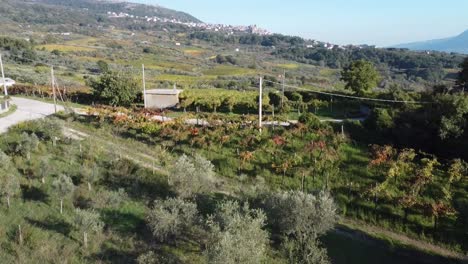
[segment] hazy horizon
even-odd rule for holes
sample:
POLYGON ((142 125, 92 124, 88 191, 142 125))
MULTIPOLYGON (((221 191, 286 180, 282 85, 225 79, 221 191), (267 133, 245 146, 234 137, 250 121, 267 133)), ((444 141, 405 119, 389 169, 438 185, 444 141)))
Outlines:
POLYGON ((207 0, 190 1, 184 0, 126 0, 132 2, 154 4, 188 13, 205 22, 239 25, 246 25, 255 24, 272 32, 298 36, 340 44, 365 44, 381 46, 388 46, 405 43, 451 37, 459 34, 468 29, 468 18, 465 14, 465 10, 468 10, 468 1, 461 3, 457 0, 447 0, 441 5, 440 1, 430 0, 425 1, 419 0, 409 1, 399 0, 380 2, 369 0, 333 0, 325 2, 314 0, 291 0, 286 4, 278 0, 264 0, 252 1, 242 0, 226 2, 207 0))

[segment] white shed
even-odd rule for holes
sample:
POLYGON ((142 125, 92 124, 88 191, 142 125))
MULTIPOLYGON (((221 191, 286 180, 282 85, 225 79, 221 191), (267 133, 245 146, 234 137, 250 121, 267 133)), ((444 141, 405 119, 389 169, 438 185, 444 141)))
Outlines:
MULTIPOLYGON (((9 78, 5 78, 5 81, 6 87, 10 87, 16 84, 17 83, 13 80, 9 78)), ((0 75, 0 88, 3 88, 4 84, 3 80, 0 75)))
POLYGON ((154 89, 150 90, 146 90, 146 107, 152 109, 163 109, 172 107, 176 106, 179 102, 179 94, 183 92, 183 90, 175 89, 154 89))

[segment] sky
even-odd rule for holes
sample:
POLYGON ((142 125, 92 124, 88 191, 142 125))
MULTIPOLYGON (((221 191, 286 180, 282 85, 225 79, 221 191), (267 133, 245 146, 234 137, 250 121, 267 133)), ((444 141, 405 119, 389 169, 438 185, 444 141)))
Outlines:
POLYGON ((468 29, 468 0, 321 0, 221 0, 126 0, 128 1, 159 5, 188 13, 207 23, 217 23, 237 25, 248 25, 255 24, 272 32, 298 36, 338 44, 366 44, 382 46, 449 37, 457 35, 468 29))

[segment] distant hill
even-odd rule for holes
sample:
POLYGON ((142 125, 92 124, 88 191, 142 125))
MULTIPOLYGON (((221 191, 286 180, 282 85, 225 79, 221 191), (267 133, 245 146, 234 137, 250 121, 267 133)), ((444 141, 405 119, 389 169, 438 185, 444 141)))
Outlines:
POLYGON ((425 50, 429 50, 445 52, 453 52, 465 54, 468 54, 468 30, 457 36, 449 38, 433 40, 397 45, 393 47, 400 48, 406 48, 412 50, 419 50, 417 51, 425 50))
POLYGON ((137 16, 157 16, 163 18, 173 18, 181 21, 188 22, 202 22, 194 17, 186 13, 165 8, 160 6, 154 5, 150 5, 134 3, 130 3, 125 1, 115 0, 35 0, 36 2, 40 2, 48 4, 78 8, 86 8, 95 11, 127 12, 137 16))
POLYGON ((96 24, 97 21, 102 22, 106 22, 107 12, 124 13, 128 13, 135 16, 144 17, 158 17, 164 19, 174 19, 184 22, 201 22, 200 20, 186 13, 173 10, 158 6, 132 3, 128 3, 123 1, 91 0, 1 0, 0 11, 0 22, 7 22, 28 23, 36 25, 47 24, 61 24, 65 25, 74 24, 87 24, 91 25, 96 24))

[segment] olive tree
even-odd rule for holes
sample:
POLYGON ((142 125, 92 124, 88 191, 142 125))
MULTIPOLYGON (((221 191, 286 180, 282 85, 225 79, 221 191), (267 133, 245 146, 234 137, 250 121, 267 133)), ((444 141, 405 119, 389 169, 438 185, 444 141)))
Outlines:
POLYGON ((285 239, 283 246, 289 255, 288 258, 296 260, 295 263, 316 263, 316 259, 320 259, 324 261, 318 263, 326 263, 326 255, 323 250, 318 247, 319 243, 317 238, 333 228, 337 220, 337 210, 333 200, 328 192, 321 192, 316 195, 306 193, 299 191, 290 191, 274 194, 265 200, 265 206, 271 228, 276 233, 283 236, 285 239))
POLYGON ((157 200, 154 202, 154 206, 149 212, 146 218, 148 224, 152 231, 154 237, 161 242, 174 241, 179 236, 189 229, 197 222, 198 216, 198 212, 196 204, 185 201, 179 198, 170 198, 166 200, 157 200))
POLYGON ((6 198, 8 208, 10 208, 10 199, 16 195, 20 192, 20 186, 18 173, 16 169, 13 165, 10 158, 4 152, 0 151, 0 194, 6 198))
POLYGON ((266 253, 269 242, 269 233, 264 229, 266 222, 266 217, 262 210, 251 209, 247 203, 240 207, 239 202, 227 201, 221 203, 218 207, 214 215, 208 218, 207 223, 210 233, 210 238, 207 244, 204 254, 207 258, 208 263, 231 264, 240 263, 251 264, 262 263, 265 259, 266 253))
POLYGON ((199 155, 195 155, 193 158, 183 155, 177 161, 172 168, 168 177, 169 185, 174 187, 177 194, 182 198, 190 198, 197 194, 202 193, 209 192, 213 184, 215 175, 214 166, 211 162, 199 155))
POLYGON ((75 214, 74 223, 77 228, 82 232, 83 232, 83 244, 86 249, 88 246, 88 232, 94 231, 95 232, 100 232, 105 224, 100 220, 100 215, 96 212, 88 210, 82 210, 78 208, 76 209, 75 210, 75 214))
POLYGON ((52 186, 53 188, 59 196, 60 198, 60 214, 63 214, 63 200, 72 193, 75 188, 75 186, 73 183, 71 178, 63 174, 61 174, 58 178, 53 181, 52 186))
POLYGON ((98 181, 99 179, 99 168, 94 160, 85 160, 82 166, 81 173, 88 186, 88 190, 91 191, 92 189, 92 185, 98 181))
POLYGON ((23 157, 26 157, 28 161, 31 160, 31 152, 37 151, 39 145, 39 141, 38 137, 34 133, 30 135, 24 132, 21 136, 21 141, 20 139, 19 143, 16 148, 16 152, 20 153, 23 157))

